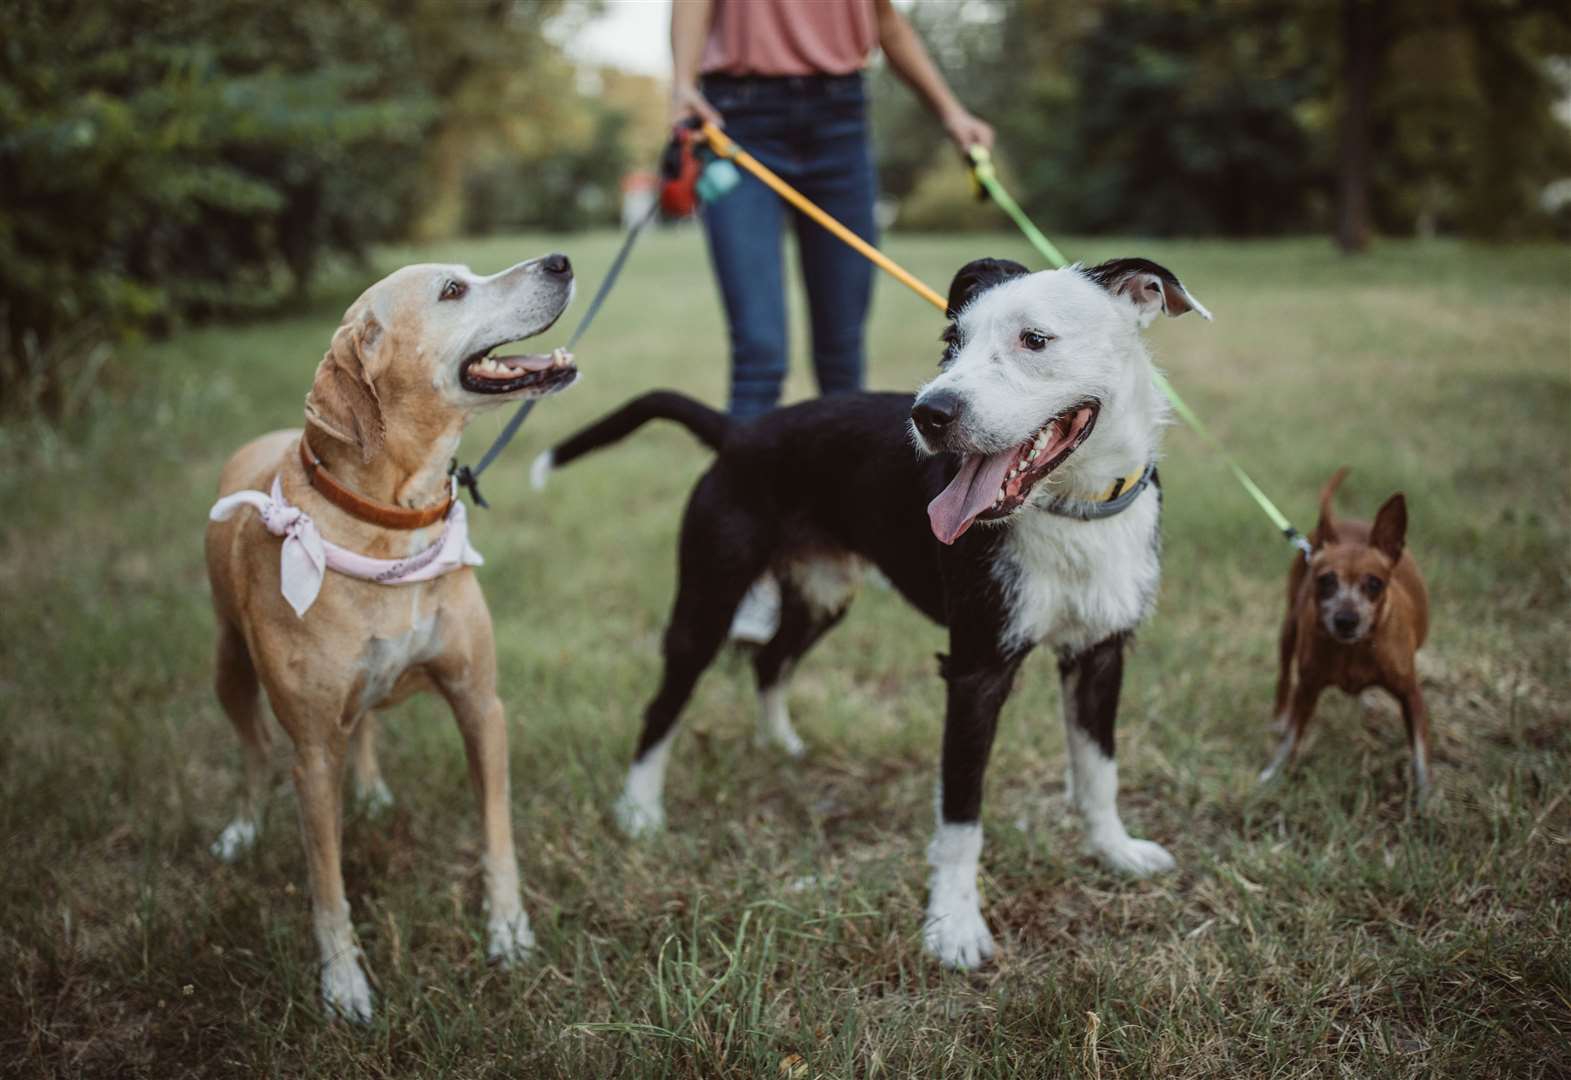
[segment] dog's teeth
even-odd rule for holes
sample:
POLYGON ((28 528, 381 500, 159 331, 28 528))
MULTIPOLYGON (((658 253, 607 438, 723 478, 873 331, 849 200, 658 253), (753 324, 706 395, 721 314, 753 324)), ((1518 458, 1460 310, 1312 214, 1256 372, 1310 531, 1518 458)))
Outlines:
POLYGON ((1027 461, 1034 461, 1038 455, 1038 450, 1034 448, 1027 454, 1027 461))
POLYGON ((1038 434, 1033 444, 1035 450, 1039 451, 1045 448, 1048 442, 1048 436, 1045 430, 1038 434))

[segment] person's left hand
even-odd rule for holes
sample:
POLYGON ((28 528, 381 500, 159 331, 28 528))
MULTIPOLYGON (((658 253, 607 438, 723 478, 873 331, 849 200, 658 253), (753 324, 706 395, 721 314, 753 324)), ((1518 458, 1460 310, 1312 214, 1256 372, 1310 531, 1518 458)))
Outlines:
POLYGON ((976 144, 990 150, 994 144, 995 134, 991 126, 962 108, 957 108, 955 112, 945 118, 943 123, 947 133, 963 154, 968 156, 969 148, 976 144))

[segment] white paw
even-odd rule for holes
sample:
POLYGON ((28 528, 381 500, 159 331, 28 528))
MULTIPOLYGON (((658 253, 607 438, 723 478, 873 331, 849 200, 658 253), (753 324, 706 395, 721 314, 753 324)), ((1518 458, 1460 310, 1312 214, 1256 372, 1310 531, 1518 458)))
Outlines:
POLYGON ((1273 761, 1258 774, 1257 781, 1258 784, 1266 784, 1276 779, 1281 773, 1279 762, 1273 761))
POLYGON ((357 948, 346 951, 327 963, 323 968, 321 986, 323 1000, 328 1009, 351 1021, 364 1024, 370 1022, 373 1010, 371 988, 359 961, 357 948))
POLYGON ((617 823, 622 833, 630 839, 643 838, 663 829, 665 824, 664 808, 657 802, 642 802, 625 790, 615 805, 614 812, 617 823))
POLYGON ((224 862, 234 862, 247 852, 254 846, 258 833, 257 824, 252 819, 236 817, 222 832, 210 848, 213 855, 224 862))
POLYGON ((489 960, 505 968, 509 968, 528 959, 535 946, 535 940, 526 912, 520 911, 510 917, 492 916, 488 922, 488 936, 487 955, 489 960))
POLYGON ((756 735, 755 744, 759 749, 773 749, 781 752, 791 759, 801 759, 807 753, 807 746, 794 730, 788 729, 784 731, 772 731, 756 735))
POLYGON ((384 781, 379 778, 369 788, 357 788, 356 797, 360 810, 369 817, 376 818, 382 816, 394 806, 394 799, 390 790, 384 781))
POLYGON ((1157 843, 1125 837, 1103 842, 1092 841, 1091 849, 1108 867, 1122 873, 1136 877, 1145 877, 1176 869, 1176 861, 1164 847, 1157 843))
POLYGON ((931 903, 924 923, 923 942, 925 950, 946 967, 964 970, 975 969, 997 952, 994 940, 974 899, 968 903, 962 902, 945 904, 931 903))

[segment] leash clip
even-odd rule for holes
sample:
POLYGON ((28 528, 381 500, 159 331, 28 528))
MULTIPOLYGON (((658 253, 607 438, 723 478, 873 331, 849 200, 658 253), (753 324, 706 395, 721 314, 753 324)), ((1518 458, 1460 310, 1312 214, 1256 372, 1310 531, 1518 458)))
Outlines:
POLYGON ((455 457, 450 464, 448 473, 456 487, 465 489, 469 492, 472 502, 478 507, 489 510, 489 504, 481 494, 478 485, 478 477, 468 465, 460 466, 455 457))

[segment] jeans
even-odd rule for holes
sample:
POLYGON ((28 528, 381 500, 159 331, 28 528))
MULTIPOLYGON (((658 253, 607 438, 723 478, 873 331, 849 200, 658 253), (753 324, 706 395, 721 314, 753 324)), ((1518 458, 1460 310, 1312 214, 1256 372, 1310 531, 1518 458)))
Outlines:
MULTIPOLYGON (((871 264, 745 171, 739 186, 702 210, 712 263, 728 319, 731 362, 729 409, 734 417, 746 420, 771 410, 779 401, 787 369, 787 321, 782 242, 783 225, 789 218, 795 230, 810 316, 813 369, 821 394, 860 390, 865 368, 863 329, 870 302, 873 274, 871 264)), ((797 77, 704 77, 701 91, 724 117, 727 133, 747 151, 856 234, 876 244, 874 208, 876 177, 868 131, 866 98, 861 75, 797 77)))

